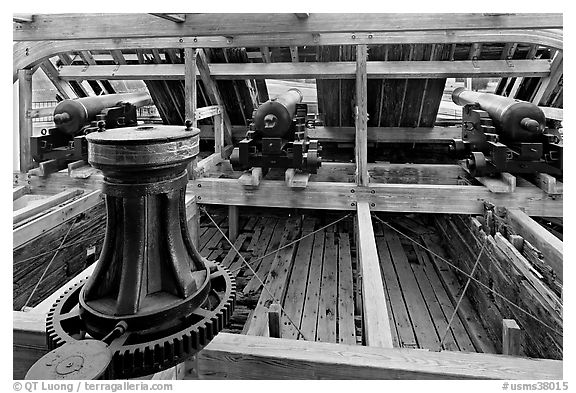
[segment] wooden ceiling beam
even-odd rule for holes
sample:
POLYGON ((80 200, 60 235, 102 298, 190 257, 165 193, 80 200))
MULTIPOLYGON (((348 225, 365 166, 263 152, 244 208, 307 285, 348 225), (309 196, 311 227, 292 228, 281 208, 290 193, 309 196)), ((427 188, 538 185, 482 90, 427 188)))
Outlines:
POLYGON ((267 35, 281 33, 300 33, 317 34, 333 32, 362 33, 449 30, 490 29, 563 29, 563 14, 546 13, 542 14, 533 13, 501 15, 438 13, 419 14, 403 13, 319 13, 311 14, 305 19, 294 18, 292 14, 271 13, 267 14, 188 14, 182 23, 171 23, 152 14, 107 14, 105 18, 99 17, 100 14, 47 14, 35 15, 33 22, 16 24, 13 30, 13 41, 73 40, 77 39, 142 38, 214 36, 232 37, 236 35, 247 34, 267 35))
POLYGON ((17 42, 13 47, 13 81, 16 81, 16 70, 31 68, 45 59, 61 53, 82 50, 96 50, 103 51, 166 48, 175 48, 182 49, 186 47, 209 48, 239 47, 292 46, 346 45, 363 44, 379 45, 386 44, 409 44, 413 43, 430 44, 434 43, 451 44, 476 42, 491 43, 504 43, 508 42, 534 44, 562 50, 563 46, 563 35, 561 30, 471 30, 450 30, 427 31, 417 31, 393 33, 330 33, 314 35, 302 33, 294 34, 243 35, 230 38, 219 36, 159 38, 152 40, 146 38, 122 39, 69 40, 59 41, 31 42, 17 42))
MULTIPOLYGON (((397 79, 412 78, 480 77, 531 76, 546 77, 550 75, 551 66, 549 60, 534 60, 482 60, 475 63, 468 61, 390 61, 384 62, 376 61, 367 63, 367 74, 369 79, 393 78, 397 79)), ((300 62, 296 63, 220 63, 207 65, 212 79, 219 80, 265 79, 303 79, 307 78, 324 79, 354 79, 356 70, 355 62, 325 62, 307 63, 300 62)), ((65 66, 60 69, 59 77, 65 80, 84 80, 88 79, 103 80, 173 80, 184 79, 184 64, 146 64, 144 65, 123 65, 65 66)))

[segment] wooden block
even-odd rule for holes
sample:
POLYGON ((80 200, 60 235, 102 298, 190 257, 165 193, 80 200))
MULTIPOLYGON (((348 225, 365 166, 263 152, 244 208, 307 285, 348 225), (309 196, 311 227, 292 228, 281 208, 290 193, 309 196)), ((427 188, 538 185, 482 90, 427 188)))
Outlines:
POLYGON ((280 324, 281 318, 281 308, 278 303, 274 303, 269 306, 268 312, 268 318, 269 336, 275 338, 282 338, 281 322, 280 324))
POLYGON ((511 193, 515 191, 516 187, 516 177, 508 173, 502 173, 496 177, 476 177, 476 181, 477 180, 488 188, 491 192, 498 193, 511 193))
POLYGON ((563 190, 562 183, 558 182, 556 178, 548 174, 541 173, 537 173, 535 177, 536 185, 543 190, 548 194, 562 194, 563 190))
POLYGON ((506 355, 515 356, 520 356, 521 340, 521 331, 518 325, 515 320, 511 319, 502 319, 502 354, 506 355))
POLYGON ((307 187, 310 176, 310 173, 301 173, 296 171, 296 170, 292 168, 286 170, 285 175, 285 181, 286 185, 292 189, 298 190, 299 189, 304 189, 307 187))
POLYGON ((355 327, 354 320, 353 277, 351 261, 349 234, 340 232, 338 246, 338 342, 344 344, 349 344, 351 345, 356 343, 355 327))
POLYGON ((248 189, 257 188, 260 184, 261 179, 262 181, 262 168, 252 168, 251 170, 244 173, 238 180, 241 185, 248 189))

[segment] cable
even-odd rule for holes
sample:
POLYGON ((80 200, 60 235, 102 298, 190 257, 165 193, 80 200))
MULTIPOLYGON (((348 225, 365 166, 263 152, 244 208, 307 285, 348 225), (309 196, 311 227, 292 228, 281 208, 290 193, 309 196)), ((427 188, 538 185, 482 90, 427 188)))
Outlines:
POLYGON ((87 237, 82 240, 76 242, 68 243, 67 245, 63 245, 55 249, 37 254, 31 257, 26 258, 19 261, 13 262, 13 265, 18 265, 25 262, 32 260, 44 255, 53 253, 54 252, 67 248, 80 244, 84 243, 87 239, 88 240, 95 238, 103 238, 105 234, 98 234, 100 235, 95 235, 87 237))
POLYGON ((205 208, 201 206, 201 208, 218 230, 230 245, 232 248, 251 271, 261 284, 263 288, 269 295, 273 301, 277 302, 281 309, 284 314, 293 326, 295 327, 299 334, 306 342, 306 339, 304 335, 298 327, 286 312, 282 306, 279 301, 277 301, 270 291, 261 279, 247 262, 241 254, 229 239, 215 222, 205 208))
MULTIPOLYGON (((300 238, 289 243, 281 247, 274 251, 268 253, 263 256, 259 257, 256 259, 250 261, 251 265, 267 257, 276 253, 281 250, 299 242, 308 237, 316 233, 324 230, 334 225, 350 216, 352 214, 347 214, 339 219, 312 232, 305 235, 300 238)), ((241 269, 241 265, 240 267, 235 269, 230 273, 235 273, 241 269)))
POLYGON ((60 247, 57 249, 49 263, 47 265, 42 274, 40 278, 36 284, 27 300, 22 308, 23 309, 26 307, 32 298, 39 285, 43 279, 48 270, 58 254, 59 250, 62 246, 66 240, 72 228, 76 223, 79 217, 79 215, 72 223, 68 229, 68 230, 61 242, 60 247))
POLYGON ((383 224, 387 226, 412 242, 444 262, 459 272, 487 290, 500 298, 510 305, 519 310, 544 326, 548 328, 553 332, 562 337, 563 337, 563 333, 557 330, 546 323, 531 313, 525 310, 508 299, 485 284, 478 280, 472 277, 466 272, 461 269, 444 258, 435 253, 431 250, 414 240, 410 237, 395 228, 375 215, 371 215, 376 219, 383 224))
POLYGON ((457 312, 473 276, 475 272, 486 244, 486 241, 482 246, 474 265, 470 274, 457 302, 447 326, 445 332, 441 338, 439 346, 439 350, 441 350, 444 341, 450 329, 452 323, 457 312))

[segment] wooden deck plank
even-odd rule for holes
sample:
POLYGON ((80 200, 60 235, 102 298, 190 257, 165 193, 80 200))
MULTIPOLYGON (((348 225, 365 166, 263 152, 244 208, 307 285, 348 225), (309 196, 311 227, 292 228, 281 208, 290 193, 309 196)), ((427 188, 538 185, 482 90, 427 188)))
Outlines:
POLYGON ((339 233, 338 250, 338 308, 337 312, 338 318, 338 343, 353 345, 357 343, 356 342, 354 315, 353 282, 353 275, 351 262, 350 243, 349 233, 339 233))
MULTIPOLYGON (((280 250, 276 253, 270 270, 266 277, 265 284, 267 290, 262 291, 257 305, 251 318, 248 322, 249 326, 247 332, 248 335, 268 335, 268 312, 269 306, 273 303, 282 303, 285 296, 294 259, 294 255, 297 246, 294 244, 280 250)), ((295 240, 298 236, 300 232, 300 220, 292 220, 287 221, 280 243, 287 244, 295 240)))
MULTIPOLYGON (((454 307, 450 300, 446 291, 442 284, 441 280, 431 262, 427 253, 419 247, 414 246, 416 253, 423 266, 423 271, 428 279, 434 294, 445 316, 445 320, 449 320, 454 310, 454 307)), ((476 350, 461 320, 460 315, 457 315, 454 319, 451 325, 451 331, 456 340, 460 351, 476 352, 476 350)), ((443 333, 443 329, 439 330, 443 333)))
MULTIPOLYGON (((494 343, 489 339, 488 334, 484 328, 469 299, 465 295, 458 310, 459 316, 471 339, 474 344, 476 351, 486 353, 497 353, 494 343), (464 310, 472 310, 467 313, 464 310)), ((454 307, 455 306, 460 292, 461 287, 454 273, 446 263, 434 255, 430 255, 430 260, 434 263, 436 271, 454 307)), ((443 258, 449 259, 444 251, 434 240, 430 235, 421 235, 425 246, 436 254, 443 258)))
MULTIPOLYGON (((290 316, 293 322, 299 329, 303 313, 306 289, 314 240, 314 236, 312 235, 305 238, 299 242, 298 247, 283 306, 285 312, 282 316, 283 329, 282 334, 282 338, 295 339, 300 338, 298 331, 286 315, 290 316)), ((303 222, 302 236, 309 234, 313 231, 316 219, 309 219, 303 222)))
POLYGON ((255 224, 251 240, 247 248, 247 251, 254 252, 255 249, 258 244, 259 237, 260 237, 269 218, 267 217, 258 217, 257 219, 257 223, 255 224))
POLYGON ((316 337, 316 332, 320 287, 322 272, 325 232, 321 231, 314 235, 314 242, 308 277, 304 307, 300 329, 307 341, 315 341, 316 337))
MULTIPOLYGON (((232 246, 221 262, 223 266, 227 268, 231 268, 232 264, 238 259, 240 259, 238 255, 234 249, 240 251, 244 243, 247 239, 248 235, 247 233, 241 233, 238 237, 234 243, 234 248, 232 246)), ((229 270, 233 271, 232 269, 229 270)))
POLYGON ((275 226, 278 225, 278 219, 272 217, 268 217, 262 226, 258 234, 258 238, 254 244, 254 248, 252 250, 252 256, 249 262, 252 270, 245 270, 244 276, 253 276, 252 269, 253 270, 256 271, 262 261, 257 259, 262 256, 266 254, 269 247, 270 241, 273 235, 275 226))
POLYGON ((407 310, 394 266, 392 262, 388 246, 384 237, 379 237, 376 239, 379 255, 381 272, 384 280, 384 284, 387 291, 393 317, 389 322, 394 323, 396 329, 392 329, 393 334, 396 330, 398 347, 408 347, 412 348, 417 346, 417 342, 407 310))
POLYGON ((434 325, 426 308, 425 303, 409 264, 409 262, 397 235, 388 228, 384 228, 384 234, 398 277, 406 303, 409 314, 414 330, 419 347, 434 350, 438 349, 439 345, 439 339, 435 331, 434 325))
MULTIPOLYGON (((257 291, 261 288, 261 284, 260 280, 264 282, 273 264, 274 260, 278 253, 274 253, 265 257, 257 263, 258 267, 256 268, 252 266, 256 273, 246 285, 243 291, 246 294, 257 291)), ((273 252, 281 246, 283 236, 289 225, 283 220, 279 220, 274 228, 270 241, 266 250, 266 254, 273 252), (285 227, 285 231, 281 229, 285 227)), ((256 256, 258 258, 265 254, 256 256)))
MULTIPOLYGON (((421 292, 427 308, 431 316, 432 321, 435 326, 437 334, 441 339, 444 334, 448 325, 448 321, 451 315, 446 316, 441 308, 430 283, 426 275, 422 261, 414 249, 414 255, 417 259, 417 263, 410 263, 413 273, 421 292)), ((444 349, 452 351, 458 351, 459 349, 456 339, 451 328, 450 328, 444 339, 442 347, 444 349)))
POLYGON ((333 232, 327 231, 325 238, 322 278, 320 289, 320 294, 317 327, 316 341, 329 342, 336 343, 337 307, 337 302, 338 288, 337 284, 338 274, 338 250, 335 241, 335 237, 333 232))

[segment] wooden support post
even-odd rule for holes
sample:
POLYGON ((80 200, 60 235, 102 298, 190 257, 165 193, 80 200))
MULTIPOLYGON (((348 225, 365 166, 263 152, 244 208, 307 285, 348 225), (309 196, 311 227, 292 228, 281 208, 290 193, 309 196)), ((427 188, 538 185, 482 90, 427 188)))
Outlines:
POLYGON ((224 119, 221 111, 220 114, 215 115, 213 119, 214 125, 214 133, 215 149, 215 153, 220 153, 222 156, 224 144, 224 119))
POLYGON ((357 221, 358 225, 357 242, 357 251, 359 266, 359 274, 361 275, 364 331, 364 336, 367 346, 375 346, 389 348, 393 347, 392 333, 388 314, 388 310, 380 268, 379 260, 368 202, 357 202, 357 221))
POLYGON ((367 106, 367 45, 357 45, 356 72, 356 176, 357 184, 363 186, 368 186, 369 182, 369 177, 367 163, 367 121, 368 121, 367 106))
POLYGON ((185 86, 185 119, 192 121, 194 127, 198 126, 195 116, 197 106, 197 94, 196 71, 196 59, 197 51, 193 48, 184 48, 185 86))
POLYGON ((18 70, 19 105, 19 166, 20 172, 27 172, 33 165, 31 153, 30 138, 32 135, 33 126, 31 117, 29 117, 29 112, 32 108, 32 71, 28 69, 18 70))
POLYGON ((538 105, 547 106, 547 102, 552 94, 560 79, 563 75, 563 51, 558 51, 552 62, 551 69, 549 77, 542 78, 540 85, 532 101, 534 104, 538 105))
POLYGON ((254 189, 259 187, 261 181, 263 176, 262 172, 262 168, 258 167, 255 167, 241 175, 238 181, 245 189, 254 189))
POLYGON ((282 338, 281 331, 281 309, 280 304, 274 303, 270 305, 268 311, 269 333, 269 337, 276 338, 282 338))
POLYGON ((47 59, 41 63, 40 67, 52 83, 59 93, 64 99, 71 99, 76 97, 76 94, 67 81, 62 80, 59 76, 59 72, 49 59, 47 59))
POLYGON ((229 239, 233 244, 235 242, 238 236, 239 224, 239 207, 231 205, 228 208, 229 235, 229 239))
POLYGON ((515 356, 520 356, 520 351, 521 331, 516 321, 512 319, 503 319, 502 332, 502 354, 506 355, 515 356))
POLYGON ((198 208, 197 197, 198 196, 187 193, 185 205, 186 205, 186 217, 188 230, 191 240, 195 247, 199 247, 199 239, 200 217, 200 212, 198 208))

